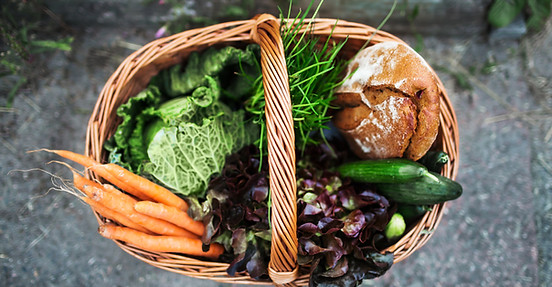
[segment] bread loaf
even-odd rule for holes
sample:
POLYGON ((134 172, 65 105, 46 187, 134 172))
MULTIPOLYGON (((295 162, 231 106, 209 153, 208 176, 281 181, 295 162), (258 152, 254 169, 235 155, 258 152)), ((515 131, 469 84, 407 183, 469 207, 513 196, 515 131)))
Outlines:
POLYGON ((437 137, 439 122, 439 97, 436 80, 431 69, 424 59, 407 45, 391 42, 386 42, 371 46, 359 52, 349 64, 345 81, 336 91, 336 99, 334 103, 341 108, 334 116, 333 121, 335 125, 342 133, 357 156, 364 159, 379 158, 405 157, 414 160, 421 158, 429 149, 437 137))

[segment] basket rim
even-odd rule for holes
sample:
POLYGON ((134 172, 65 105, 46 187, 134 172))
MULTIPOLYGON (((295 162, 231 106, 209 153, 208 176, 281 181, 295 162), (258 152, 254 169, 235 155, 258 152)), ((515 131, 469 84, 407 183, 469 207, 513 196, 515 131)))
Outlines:
MULTIPOLYGON (((257 29, 258 21, 254 19, 220 23, 206 27, 189 30, 150 42, 127 57, 111 75, 100 93, 87 127, 85 153, 99 161, 103 160, 103 144, 112 133, 113 127, 109 125, 109 120, 115 117, 114 110, 131 96, 135 95, 145 83, 158 71, 182 60, 191 52, 214 45, 234 45, 238 43, 249 43, 253 41, 252 31, 257 29)), ((214 280, 219 282, 241 284, 270 284, 272 283, 253 280, 245 273, 232 277, 221 273, 220 269, 228 265, 224 263, 205 261, 179 255, 144 251, 121 242, 115 241, 119 247, 136 258, 159 268, 197 278, 214 280), (166 260, 174 260, 169 265, 166 260)), ((379 31, 369 25, 329 18, 306 20, 313 25, 311 34, 341 39, 345 38, 359 42, 370 40, 370 44, 388 41, 406 43, 397 37, 385 31, 379 31)), ((458 174, 459 136, 456 115, 444 86, 437 74, 433 71, 441 96, 441 110, 438 143, 449 153, 450 160, 441 173, 454 180, 458 174)), ((446 203, 433 205, 432 211, 426 213, 420 221, 396 243, 385 250, 396 253, 395 262, 400 262, 424 245, 433 234, 443 216, 446 203)), ((300 273, 293 284, 304 285, 308 284, 308 274, 300 273)), ((100 224, 106 221, 96 213, 97 220, 100 224)), ((100 178, 88 171, 86 176, 98 179, 100 178)))

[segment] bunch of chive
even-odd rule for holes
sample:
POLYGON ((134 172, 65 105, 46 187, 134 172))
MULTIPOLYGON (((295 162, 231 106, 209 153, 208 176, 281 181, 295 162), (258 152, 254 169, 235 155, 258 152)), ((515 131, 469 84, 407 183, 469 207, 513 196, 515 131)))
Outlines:
MULTIPOLYGON (((311 8, 310 4, 305 13, 300 13, 289 23, 285 23, 286 20, 282 19, 282 29, 281 33, 284 47, 288 72, 293 117, 296 140, 296 147, 302 155, 308 145, 317 144, 326 141, 323 130, 328 128, 329 116, 328 111, 333 108, 331 103, 334 98, 333 90, 343 82, 341 77, 346 66, 347 61, 337 56, 346 42, 334 43, 329 36, 323 43, 317 36, 310 34, 305 18, 311 8)), ((266 144, 267 140, 265 118, 265 102, 261 75, 255 82, 255 93, 246 103, 246 110, 254 115, 254 122, 261 126, 261 136, 257 142, 261 155, 267 151, 266 144)))

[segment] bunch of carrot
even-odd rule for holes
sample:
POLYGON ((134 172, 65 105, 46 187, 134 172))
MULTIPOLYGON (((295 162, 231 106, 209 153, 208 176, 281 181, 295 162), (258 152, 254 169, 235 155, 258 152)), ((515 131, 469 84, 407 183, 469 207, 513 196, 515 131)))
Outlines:
POLYGON ((77 163, 92 171, 111 184, 103 184, 88 179, 73 170, 73 185, 83 193, 81 199, 102 216, 120 224, 102 224, 98 230, 101 235, 110 239, 123 241, 145 250, 161 252, 176 252, 194 256, 199 256, 216 259, 224 252, 223 246, 216 243, 211 244, 208 251, 204 251, 202 242, 200 238, 204 232, 203 222, 195 221, 187 214, 188 204, 184 200, 165 188, 129 171, 122 167, 115 164, 102 164, 84 155, 64 150, 45 150, 77 163))

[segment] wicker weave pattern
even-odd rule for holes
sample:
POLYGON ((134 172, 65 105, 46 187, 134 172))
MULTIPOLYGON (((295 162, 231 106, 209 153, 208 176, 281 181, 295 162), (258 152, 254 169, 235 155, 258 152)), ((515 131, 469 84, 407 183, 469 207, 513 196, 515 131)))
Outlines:
MULTIPOLYGON (((104 143, 114 132, 120 120, 116 115, 116 108, 146 87, 152 77, 160 71, 183 61, 191 53, 215 45, 219 46, 230 45, 242 46, 247 43, 258 42, 263 50, 261 60, 266 99, 267 128, 269 132, 269 148, 270 186, 273 199, 272 225, 273 232, 270 268, 271 281, 254 281, 245 273, 231 277, 225 272, 229 264, 199 260, 177 254, 145 251, 121 242, 115 242, 125 251, 143 261, 162 269, 193 277, 227 283, 265 285, 290 283, 285 286, 308 285, 308 268, 297 266, 295 159, 293 126, 286 67, 278 27, 281 22, 268 15, 262 15, 254 19, 223 23, 203 28, 190 30, 151 42, 125 59, 108 80, 100 94, 87 128, 85 153, 99 161, 104 161, 106 154, 102 147, 104 143)), ((388 41, 403 42, 396 37, 366 25, 333 19, 314 19, 303 28, 321 37, 321 42, 329 37, 336 41, 348 40, 343 52, 344 57, 351 57, 370 40, 370 44, 388 41)), ((458 132, 455 114, 441 81, 437 84, 441 94, 440 130, 436 145, 449 154, 450 161, 441 173, 455 180, 458 166, 458 132)), ((403 260, 426 243, 441 220, 445 204, 435 205, 401 240, 387 249, 395 252, 395 263, 403 260)), ((105 220, 98 216, 100 222, 105 220)))
POLYGON ((295 141, 291 102, 289 91, 289 83, 282 40, 280 36, 280 24, 274 17, 267 15, 261 15, 258 19, 257 28, 252 30, 252 38, 261 46, 261 64, 263 75, 263 84, 265 92, 265 104, 268 142, 270 189, 272 196, 272 207, 271 220, 273 228, 271 242, 271 257, 269 265, 269 274, 274 283, 281 284, 292 282, 298 276, 297 255, 297 208, 295 166, 295 141))

